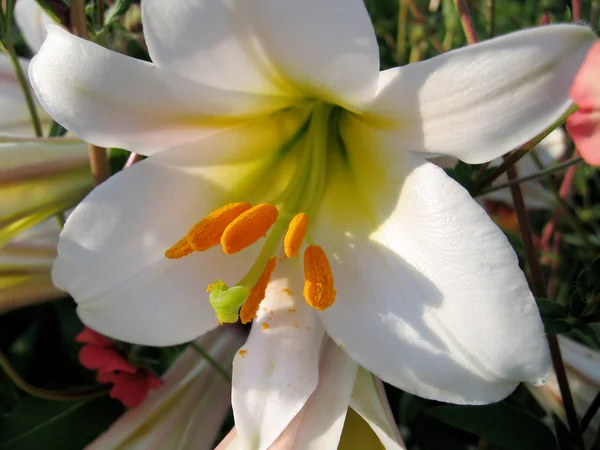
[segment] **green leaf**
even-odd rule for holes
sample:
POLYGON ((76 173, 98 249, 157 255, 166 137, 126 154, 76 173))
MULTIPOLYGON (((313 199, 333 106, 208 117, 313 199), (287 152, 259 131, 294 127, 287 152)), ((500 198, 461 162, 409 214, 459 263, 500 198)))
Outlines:
POLYGON ((122 412, 122 408, 119 403, 106 397, 86 402, 55 402, 42 400, 32 397, 26 397, 19 401, 10 413, 3 416, 0 420, 0 449, 7 450, 41 449, 48 450, 80 450, 107 428, 122 412))
POLYGON ((465 431, 475 434, 484 438, 491 444, 498 445, 510 450, 557 450, 557 444, 554 436, 550 429, 539 420, 527 412, 504 403, 497 403, 492 405, 478 406, 445 406, 435 407, 430 410, 430 414, 448 424, 465 431))
POLYGON ((405 392, 403 393, 399 403, 399 417, 400 423, 404 424, 408 424, 421 412, 425 411, 426 407, 426 400, 411 394, 405 392))
POLYGON ((113 23, 118 20, 126 13, 130 6, 133 2, 133 0, 117 0, 112 7, 109 8, 105 15, 104 27, 107 27, 113 23))
POLYGON ((544 326, 546 334, 553 335, 569 332, 572 328, 577 319, 569 315, 567 309, 561 305, 559 303, 540 298, 536 298, 536 301, 544 326))

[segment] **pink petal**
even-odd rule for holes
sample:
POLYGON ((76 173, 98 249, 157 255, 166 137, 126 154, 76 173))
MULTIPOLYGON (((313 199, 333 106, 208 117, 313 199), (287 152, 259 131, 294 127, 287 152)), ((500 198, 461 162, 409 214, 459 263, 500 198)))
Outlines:
POLYGON ((134 374, 122 372, 116 375, 116 379, 113 387, 110 392, 110 396, 121 401, 127 408, 134 408, 140 404, 146 397, 150 389, 155 389, 161 386, 162 382, 149 372, 141 369, 138 373, 134 374))
POLYGON ((130 363, 116 350, 111 348, 99 347, 94 345, 88 344, 79 352, 79 359, 82 365, 87 368, 93 370, 97 370, 101 372, 108 372, 119 371, 134 374, 138 369, 130 363))
POLYGON ((566 127, 582 157, 589 165, 600 166, 600 111, 590 112, 580 111, 576 112, 567 118, 567 123, 566 127))
POLYGON ((570 92, 571 99, 584 111, 596 110, 600 109, 600 42, 596 42, 589 50, 584 61, 577 74, 573 82, 570 92))
POLYGON ((118 374, 113 372, 97 372, 96 379, 99 383, 104 384, 111 383, 115 383, 117 379, 118 374))
POLYGON ((92 344, 99 347, 110 347, 114 344, 112 340, 97 332, 87 327, 85 327, 83 331, 76 336, 75 341, 81 343, 92 344))

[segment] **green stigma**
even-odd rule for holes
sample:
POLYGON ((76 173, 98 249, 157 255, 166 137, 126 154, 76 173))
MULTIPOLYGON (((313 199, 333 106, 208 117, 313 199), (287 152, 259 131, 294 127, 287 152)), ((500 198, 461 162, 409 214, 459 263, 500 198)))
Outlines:
POLYGON ((221 323, 234 323, 238 321, 238 314, 239 310, 250 294, 250 288, 243 286, 234 286, 230 288, 221 280, 217 280, 209 286, 209 301, 213 308, 217 319, 221 323))

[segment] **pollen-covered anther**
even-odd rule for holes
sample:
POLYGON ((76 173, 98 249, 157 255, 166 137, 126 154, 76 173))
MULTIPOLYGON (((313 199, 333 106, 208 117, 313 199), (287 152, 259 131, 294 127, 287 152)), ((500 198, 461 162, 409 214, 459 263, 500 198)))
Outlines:
POLYGON ((328 259, 325 253, 321 247, 316 245, 311 245, 306 248, 304 255, 304 285, 303 294, 307 303, 314 308, 322 311, 333 305, 335 301, 336 293, 334 286, 334 279, 328 259))
POLYGON ((298 213, 291 221, 284 239, 284 250, 287 257, 290 258, 294 257, 298 254, 308 227, 308 216, 304 213, 298 213))
POLYGON ((190 245, 186 236, 180 240, 173 246, 167 250, 164 254, 166 258, 171 259, 177 259, 181 258, 190 254, 194 251, 190 245))
POLYGON ((268 231, 277 219, 278 211, 274 205, 270 204, 259 204, 249 209, 240 215, 227 226, 220 239, 224 253, 230 255, 238 252, 248 247, 266 235, 268 231))
POLYGON ((165 256, 170 259, 176 259, 188 255, 194 251, 204 251, 219 244, 224 231, 230 223, 243 213, 251 209, 252 204, 245 202, 239 203, 230 203, 216 210, 195 224, 189 231, 186 236, 165 252, 165 256))
POLYGON ((262 274, 251 290, 250 294, 240 310, 240 319, 243 324, 247 323, 253 320, 257 313, 260 305, 266 294, 266 289, 276 265, 276 258, 272 257, 267 264, 262 274))

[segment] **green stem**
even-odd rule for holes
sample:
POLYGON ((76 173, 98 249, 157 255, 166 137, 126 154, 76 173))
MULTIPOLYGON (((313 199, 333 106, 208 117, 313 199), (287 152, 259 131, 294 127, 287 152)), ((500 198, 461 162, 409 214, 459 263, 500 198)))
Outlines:
POLYGON ((396 45, 397 53, 397 59, 399 64, 403 64, 405 59, 406 51, 407 35, 408 13, 408 5, 406 0, 399 0, 399 5, 398 28, 396 45))
MULTIPOLYGON (((520 232, 526 255, 532 282, 532 291, 536 297, 546 298, 546 289, 534 244, 529 222, 527 211, 525 207, 520 186, 515 184, 510 186, 512 196, 515 210, 519 224, 520 232)), ((571 392, 569 386, 563 361, 557 338, 553 335, 547 335, 547 339, 553 366, 557 379, 571 435, 580 448, 583 448, 583 444, 578 421, 571 392)), ((512 164, 507 167, 507 176, 511 181, 517 178, 515 167, 512 164)), ((510 158, 505 156, 505 162, 510 158)))
POLYGON ((110 389, 110 387, 101 386, 76 392, 60 391, 49 390, 33 386, 25 381, 18 373, 11 364, 7 357, 0 351, 0 368, 3 370, 16 386, 31 396, 47 400, 58 401, 74 401, 89 400, 106 395, 110 389))
POLYGON ((553 166, 531 175, 526 176, 501 184, 493 186, 483 190, 476 195, 478 196, 485 195, 511 186, 544 178, 561 171, 571 166, 579 163, 583 161, 582 157, 578 157, 553 166))
POLYGON ((578 105, 573 105, 555 122, 547 129, 526 143, 516 149, 505 158, 503 163, 495 169, 488 175, 482 179, 475 188, 473 192, 473 196, 477 196, 484 188, 488 186, 516 163, 545 138, 556 128, 562 124, 570 114, 574 112, 578 109, 578 105))
POLYGON ((30 90, 28 81, 24 74, 21 66, 19 63, 9 30, 8 29, 3 39, 4 45, 15 72, 27 104, 35 134, 38 137, 43 137, 43 134, 40 120, 32 94, 30 90))
POLYGON ((221 376, 230 383, 232 382, 232 378, 219 364, 212 356, 201 347, 194 342, 191 342, 189 345, 210 364, 215 370, 221 376))

